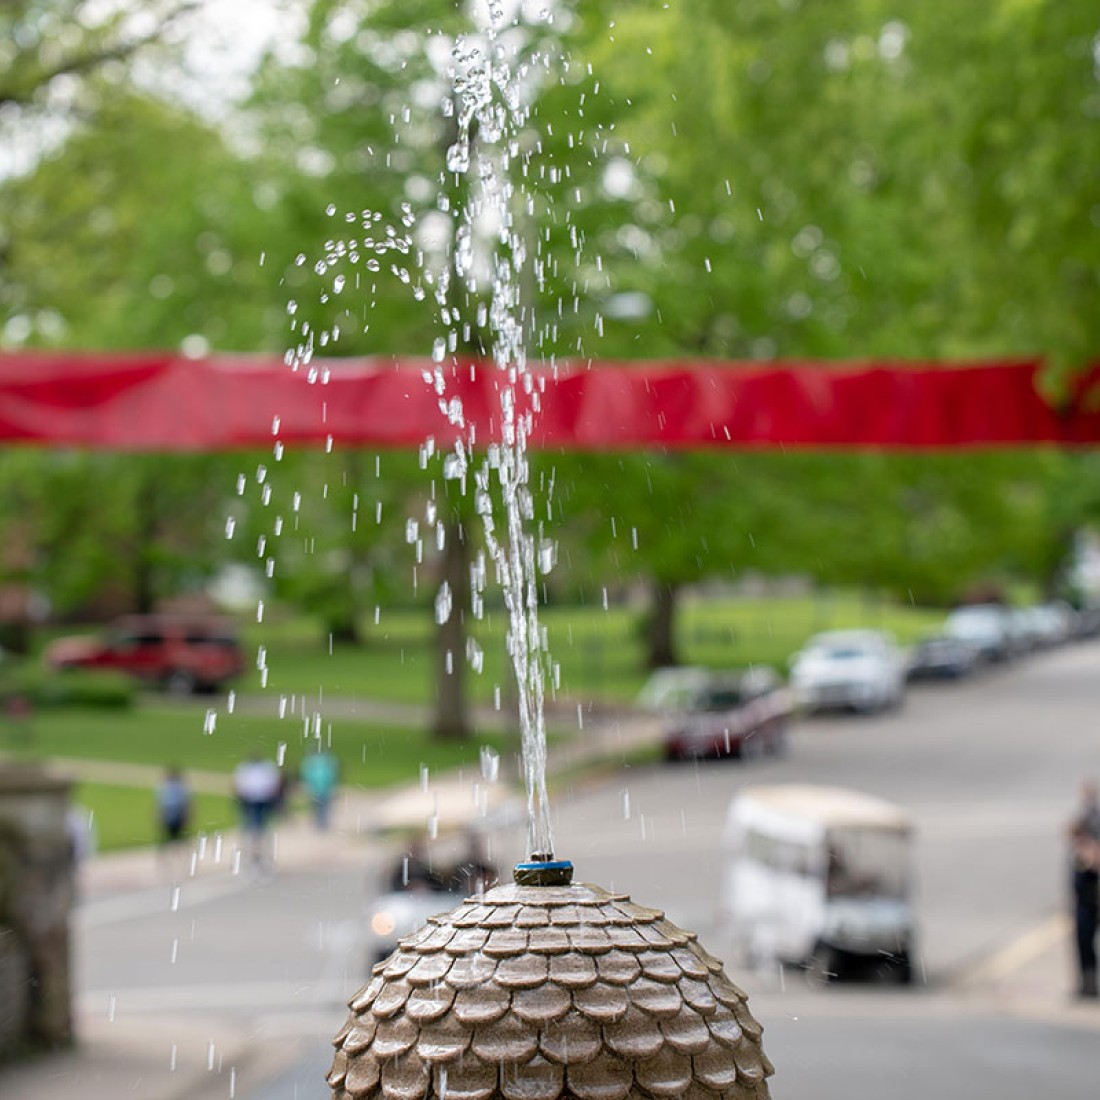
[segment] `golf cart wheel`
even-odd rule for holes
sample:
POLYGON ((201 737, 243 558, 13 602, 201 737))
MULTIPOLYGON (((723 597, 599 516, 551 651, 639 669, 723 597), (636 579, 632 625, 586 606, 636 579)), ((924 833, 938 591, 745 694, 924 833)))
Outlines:
POLYGON ((876 984, 905 986, 912 984, 912 969, 910 959, 907 952, 895 955, 884 955, 873 964, 872 977, 876 984))
POLYGON ((824 944, 818 944, 806 965, 806 975, 808 983, 813 986, 823 986, 829 984, 840 976, 842 962, 840 952, 835 949, 824 944))

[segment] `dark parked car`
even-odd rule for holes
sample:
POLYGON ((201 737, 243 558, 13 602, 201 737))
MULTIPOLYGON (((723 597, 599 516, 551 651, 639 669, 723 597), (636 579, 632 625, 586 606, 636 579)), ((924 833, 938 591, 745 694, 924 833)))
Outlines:
POLYGON ((688 696, 682 709, 668 715, 665 724, 664 746, 666 759, 671 760, 723 757, 744 758, 768 754, 779 754, 785 747, 787 729, 793 709, 791 697, 778 675, 766 667, 720 676, 715 676, 688 696))
POLYGON ((908 659, 907 680, 956 679, 969 675, 977 668, 981 660, 981 655, 975 646, 959 638, 941 634, 926 637, 913 646, 908 659))
POLYGON ((58 670, 76 668, 113 670, 127 673, 144 682, 178 695, 218 690, 244 671, 244 656, 232 622, 216 616, 154 615, 130 615, 115 621, 102 635, 69 637, 56 640, 45 652, 47 665, 58 670))

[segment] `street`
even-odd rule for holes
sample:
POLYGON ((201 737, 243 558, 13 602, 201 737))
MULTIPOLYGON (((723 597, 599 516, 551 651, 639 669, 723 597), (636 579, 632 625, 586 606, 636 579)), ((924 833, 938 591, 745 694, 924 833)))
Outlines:
MULTIPOLYGON (((843 785, 889 798, 910 811, 917 827, 918 988, 900 991, 851 985, 812 989, 796 974, 728 972, 750 992, 752 1010, 765 1026, 765 1048, 777 1067, 773 1094, 795 1100, 885 1096, 1014 1100, 1041 1094, 1072 1100, 1095 1096, 1100 1006, 1071 1004, 1072 966, 1065 934, 1064 829, 1082 777, 1100 774, 1100 740, 1094 730, 1100 687, 1100 644, 1088 643, 1038 656, 963 683, 914 687, 899 712, 874 717, 822 716, 799 724, 784 760, 647 766, 559 793, 556 804, 556 854, 575 863, 578 879, 629 893, 640 903, 660 907, 720 956, 726 952, 716 915, 722 821, 731 793, 745 783, 803 781, 843 785)), ((77 958, 80 1011, 118 1021, 156 1019, 186 1035, 209 1034, 213 1071, 220 1030, 247 1030, 258 1056, 215 1095, 274 1100, 323 1096, 329 1041, 345 1019, 344 1002, 364 980, 362 909, 390 853, 373 843, 356 858, 256 881, 241 875, 185 881, 184 886, 85 899, 78 920, 77 958)), ((496 838, 493 856, 503 868, 521 856, 522 829, 496 838)))

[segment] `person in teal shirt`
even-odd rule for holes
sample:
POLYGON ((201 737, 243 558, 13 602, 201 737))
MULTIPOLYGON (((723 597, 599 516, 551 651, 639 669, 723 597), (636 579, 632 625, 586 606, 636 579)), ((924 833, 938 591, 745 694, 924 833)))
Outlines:
POLYGON ((300 771, 301 781, 309 797, 314 821, 318 829, 327 831, 331 818, 331 808, 339 778, 339 764, 335 756, 325 748, 309 754, 303 759, 300 771))

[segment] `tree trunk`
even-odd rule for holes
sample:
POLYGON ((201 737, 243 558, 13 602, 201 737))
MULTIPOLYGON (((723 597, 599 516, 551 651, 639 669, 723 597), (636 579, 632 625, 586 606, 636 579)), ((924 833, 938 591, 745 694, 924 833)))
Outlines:
POLYGON ((154 562, 160 523, 156 487, 148 477, 143 476, 137 490, 135 502, 135 547, 133 557, 133 604, 136 611, 143 614, 151 613, 156 609, 157 599, 156 571, 154 562))
POLYGON ((436 637, 437 661, 435 712, 431 728, 434 738, 444 740, 464 740, 470 736, 466 695, 465 613, 469 602, 469 553, 466 529, 459 522, 449 528, 443 552, 441 585, 448 584, 451 595, 450 613, 438 625, 436 637))
POLYGON ((647 622, 646 641, 647 654, 646 659, 647 668, 652 669, 674 666, 679 664, 675 643, 675 620, 676 604, 679 587, 676 583, 657 579, 653 583, 652 602, 647 622))

